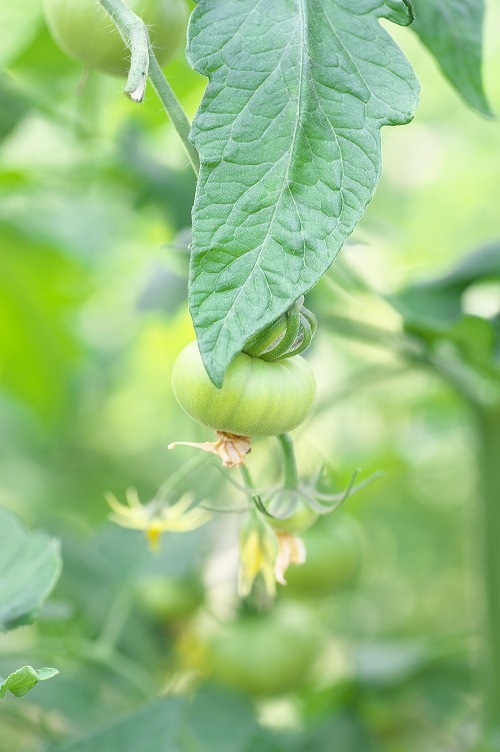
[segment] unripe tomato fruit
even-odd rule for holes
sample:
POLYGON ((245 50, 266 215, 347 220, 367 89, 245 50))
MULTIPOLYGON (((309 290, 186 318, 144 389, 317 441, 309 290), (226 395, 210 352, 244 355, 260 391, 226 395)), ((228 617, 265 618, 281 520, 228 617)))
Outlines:
POLYGON ((274 613, 246 616, 225 627, 222 633, 212 640, 209 652, 213 668, 214 677, 225 684, 252 695, 265 695, 270 696, 294 691, 307 680, 307 674, 318 652, 320 642, 318 629, 312 614, 294 610, 286 611, 277 609, 274 613))
POLYGON ((203 604, 204 594, 204 587, 199 577, 192 575, 175 578, 167 575, 153 574, 141 580, 139 584, 138 595, 139 602, 147 613, 159 620, 169 622, 184 619, 192 615, 203 604))
POLYGON ((269 500, 265 502, 265 506, 270 515, 277 515, 274 517, 267 517, 266 520, 276 531, 293 534, 298 534, 302 533, 308 529, 315 523, 318 518, 318 513, 307 504, 307 501, 300 496, 300 491, 284 489, 280 489, 273 494, 269 500), (290 507, 293 502, 293 510, 285 517, 281 517, 290 507))
POLYGON ((304 421, 313 407, 315 396, 315 380, 311 369, 305 360, 299 356, 274 362, 268 362, 239 353, 229 366, 221 389, 215 388, 206 373, 196 341, 183 349, 175 361, 172 376, 173 391, 180 405, 194 420, 213 429, 243 436, 271 436, 288 432, 304 421))
POLYGON ((361 571, 363 558, 363 539, 362 532, 356 520, 346 513, 341 511, 321 519, 318 523, 304 534, 303 539, 307 553, 306 562, 300 566, 289 568, 286 577, 288 586, 284 591, 286 595, 296 596, 325 594, 355 584, 361 571))
MULTIPOLYGON (((44 13, 51 35, 64 52, 89 66, 117 76, 124 76, 128 74, 130 54, 110 16, 96 0, 43 0, 44 13)), ((160 63, 165 62, 175 51, 183 38, 187 23, 188 12, 185 0, 126 0, 126 4, 147 24, 155 53, 160 63)))

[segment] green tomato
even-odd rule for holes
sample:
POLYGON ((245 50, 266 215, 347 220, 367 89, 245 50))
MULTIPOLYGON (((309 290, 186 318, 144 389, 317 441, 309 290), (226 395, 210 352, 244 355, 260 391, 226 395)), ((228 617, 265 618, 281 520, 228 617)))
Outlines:
POLYGON ((363 540, 359 525, 352 517, 343 512, 334 512, 332 516, 323 518, 310 530, 304 534, 303 540, 306 547, 307 557, 305 563, 299 566, 290 567, 286 573, 287 587, 284 591, 286 595, 298 595, 323 594, 346 587, 355 583, 361 571, 363 555, 363 540))
POLYGON ((288 432, 303 422, 312 409, 315 398, 315 380, 311 369, 305 360, 299 356, 274 362, 268 362, 240 353, 234 359, 228 369, 221 389, 216 388, 207 376, 196 341, 183 349, 174 363, 172 378, 173 391, 180 405, 196 421, 213 429, 243 436, 271 436, 288 432))
POLYGON ((276 531, 293 534, 298 534, 303 532, 310 528, 316 521, 319 515, 307 504, 307 500, 303 497, 300 491, 285 489, 280 489, 273 494, 269 500, 265 502, 265 506, 270 515, 277 515, 274 517, 266 517, 267 521, 276 531), (286 518, 280 516, 286 514, 286 518))
POLYGON ((204 587, 199 577, 192 575, 176 578, 166 575, 155 574, 147 577, 140 581, 138 595, 139 601, 146 612, 158 620, 168 622, 184 619, 192 615, 202 605, 204 598, 204 587))
POLYGON ((295 611, 277 611, 267 614, 246 616, 229 625, 210 644, 210 654, 214 677, 225 684, 252 695, 266 695, 271 696, 294 691, 303 684, 318 650, 318 630, 311 614, 295 611))
MULTIPOLYGON (((124 76, 128 74, 130 53, 109 15, 96 0, 43 0, 44 13, 51 35, 64 52, 89 66, 117 76, 124 76)), ((188 13, 185 0, 126 0, 126 4, 148 25, 154 50, 159 62, 163 63, 175 52, 184 36, 188 13)))

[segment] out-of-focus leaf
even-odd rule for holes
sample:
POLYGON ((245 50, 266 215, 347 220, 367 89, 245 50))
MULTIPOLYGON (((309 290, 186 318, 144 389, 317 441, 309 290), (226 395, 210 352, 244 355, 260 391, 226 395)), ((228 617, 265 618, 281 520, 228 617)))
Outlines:
POLYGON ((484 92, 481 72, 482 54, 482 33, 484 10, 484 0, 413 0, 416 17, 412 27, 436 59, 444 74, 462 97, 468 104, 484 114, 491 116, 492 112, 484 92))
POLYGON ((291 733, 281 732, 274 732, 270 731, 263 731, 253 738, 249 746, 244 752, 301 752, 303 749, 301 742, 303 741, 304 735, 297 732, 291 733))
POLYGON ((197 752, 245 752, 259 729, 251 703, 246 699, 210 686, 199 692, 192 702, 184 698, 168 698, 148 706, 137 712, 118 720, 78 741, 69 742, 50 748, 50 752, 102 752, 109 750, 118 750, 122 752, 197 752))
POLYGON ((192 129, 192 138, 200 154, 201 168, 193 212, 193 241, 190 306, 204 363, 213 382, 220 387, 227 366, 251 336, 281 315, 326 272, 363 213, 374 192, 381 171, 380 127, 411 121, 418 99, 419 84, 409 63, 379 22, 382 17, 406 26, 413 20, 412 7, 408 0, 269 0, 265 3, 201 0, 190 18, 188 56, 193 67, 210 80, 192 129))
POLYGON ((447 326, 459 320, 462 315, 461 296, 468 287, 479 282, 500 279, 500 243, 493 243, 467 255, 446 273, 426 281, 414 283, 395 295, 391 296, 390 300, 401 313, 407 323, 427 325, 432 328, 447 326))
POLYGON ((187 752, 234 752, 244 752, 258 728, 250 701, 242 695, 226 691, 214 686, 208 686, 197 694, 188 708, 184 718, 183 727, 179 737, 183 743, 181 749, 187 752))
POLYGON ((375 752, 375 746, 370 734, 362 719, 354 712, 346 710, 335 714, 331 719, 313 729, 309 734, 305 735, 301 745, 297 747, 297 752, 308 752, 312 750, 316 752, 331 752, 338 749, 344 752, 375 752))
POLYGON ((123 718, 113 721, 103 729, 93 732, 81 740, 73 741, 50 747, 50 752, 102 752, 114 750, 118 752, 184 752, 177 740, 178 730, 182 722, 182 715, 185 708, 185 701, 178 698, 169 698, 145 707, 138 712, 129 715, 123 718))
POLYGON ((0 510, 0 631, 5 631, 30 622, 36 615, 39 609, 52 590, 59 576, 61 569, 61 561, 58 541, 42 533, 27 533, 13 516, 4 510, 0 510))
POLYGON ((25 666, 12 673, 5 679, 0 678, 0 698, 4 697, 7 691, 17 697, 21 697, 27 693, 37 685, 39 681, 43 681, 51 678, 55 676, 59 673, 57 669, 47 667, 38 670, 34 669, 30 666, 25 666))

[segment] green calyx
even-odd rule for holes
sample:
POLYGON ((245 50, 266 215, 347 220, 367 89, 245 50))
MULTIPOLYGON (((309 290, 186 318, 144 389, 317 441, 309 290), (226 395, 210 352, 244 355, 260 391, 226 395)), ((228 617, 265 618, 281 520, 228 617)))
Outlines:
POLYGON ((268 361, 274 361, 294 356, 301 353, 309 347, 317 327, 316 316, 303 305, 304 299, 302 295, 280 318, 255 335, 247 342, 243 352, 252 357, 268 361))

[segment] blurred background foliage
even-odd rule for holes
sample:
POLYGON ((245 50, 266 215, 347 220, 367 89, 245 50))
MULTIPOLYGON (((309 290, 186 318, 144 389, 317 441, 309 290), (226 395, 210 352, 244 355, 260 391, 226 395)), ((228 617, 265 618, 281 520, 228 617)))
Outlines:
MULTIPOLYGON (((36 625, 15 630, 0 639, 0 675, 26 663, 56 666, 61 674, 21 700, 7 696, 0 704, 1 751, 184 750, 362 752, 465 751, 478 705, 475 678, 479 598, 476 537, 477 474, 474 436, 467 408, 446 383, 419 367, 402 366, 391 353, 337 336, 332 310, 399 332, 402 319, 385 298, 411 283, 442 273, 470 249, 499 240, 499 125, 466 109, 413 34, 391 27, 423 82, 418 117, 407 127, 383 130, 384 170, 376 196, 339 260, 311 294, 308 305, 319 314, 319 332, 309 355, 319 382, 318 410, 296 435, 303 472, 325 461, 333 487, 344 488, 354 468, 385 471, 384 477, 351 499, 345 510, 327 518, 305 535, 310 562, 291 573, 271 614, 246 614, 236 599, 236 544, 239 515, 221 515, 205 528, 182 536, 166 535, 159 555, 152 555, 140 534, 112 527, 102 493, 136 486, 144 499, 190 455, 187 449, 166 452, 171 440, 209 440, 209 433, 188 419, 173 400, 169 380, 175 355, 193 336, 186 305, 190 210, 195 184, 184 153, 152 90, 140 107, 121 96, 121 81, 94 72, 83 87, 80 66, 59 53, 44 26, 39 0, 0 4, 0 357, 0 504, 30 528, 40 528, 62 539, 63 575, 36 625), (380 296, 354 282, 354 269, 380 296)), ((500 10, 490 1, 486 26, 485 79, 493 109, 500 112, 500 10)), ((217 506, 242 504, 242 499, 211 465, 189 479, 196 494, 217 506)), ((165 70, 190 116, 195 113, 205 81, 190 70, 180 54, 165 70)), ((254 471, 276 475, 272 441, 258 442, 249 464, 254 471)), ((491 286, 465 300, 472 313, 484 314, 499 289, 491 286)))

